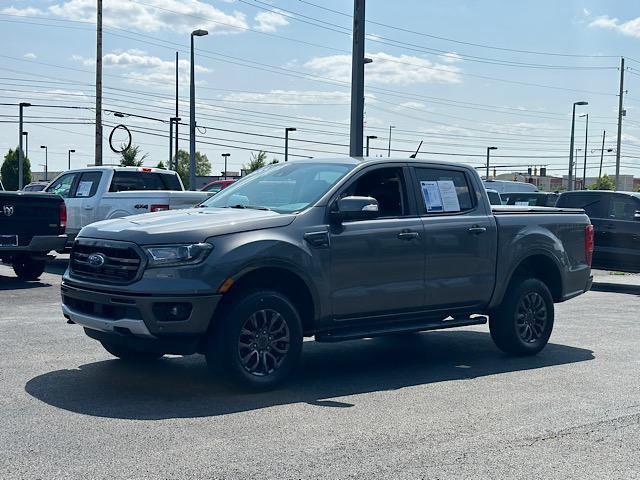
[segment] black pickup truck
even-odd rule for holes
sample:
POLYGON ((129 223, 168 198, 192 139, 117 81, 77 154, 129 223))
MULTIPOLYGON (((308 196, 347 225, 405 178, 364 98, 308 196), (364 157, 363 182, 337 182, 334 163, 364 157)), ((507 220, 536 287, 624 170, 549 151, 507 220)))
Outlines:
POLYGON ((18 192, 18 193, 0 191, 0 261, 13 266, 14 271, 19 278, 25 280, 36 280, 43 273, 45 266, 46 256, 50 251, 63 249, 66 241, 65 231, 67 218, 64 200, 59 195, 51 194, 18 192))

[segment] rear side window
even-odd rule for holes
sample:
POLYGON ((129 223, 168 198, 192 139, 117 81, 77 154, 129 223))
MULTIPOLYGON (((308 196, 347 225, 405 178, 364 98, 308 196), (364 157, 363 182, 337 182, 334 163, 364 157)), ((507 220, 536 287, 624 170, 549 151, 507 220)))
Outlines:
POLYGON ((419 183, 418 186, 420 191, 421 207, 424 213, 431 214, 452 213, 463 212, 471 210, 475 207, 469 183, 465 173, 461 171, 441 169, 423 168, 414 168, 419 183))
POLYGON ((175 176, 151 172, 125 171, 116 171, 111 182, 109 192, 115 192, 141 190, 180 190, 179 183, 175 176), (167 176, 168 180, 162 178, 167 176))
POLYGON ((69 198, 70 194, 73 184, 77 174, 73 173, 64 175, 56 180, 48 187, 47 192, 57 194, 64 198, 69 198))
POLYGON ((158 174, 159 175, 164 185, 166 190, 170 190, 179 191, 183 190, 182 186, 180 183, 178 175, 162 173, 158 174))
POLYGON ((76 188, 75 197, 78 198, 80 197, 83 198, 93 197, 96 193, 102 176, 102 172, 83 172, 79 180, 78 185, 76 188))
POLYGON ((604 195, 590 194, 562 194, 559 199, 557 205, 558 207, 573 208, 580 208, 584 209, 586 214, 591 218, 605 218, 606 213, 605 208, 606 198, 604 195))
POLYGON ((634 214, 640 207, 635 200, 632 198, 620 195, 612 195, 610 199, 608 210, 608 218, 619 220, 634 220, 634 214))

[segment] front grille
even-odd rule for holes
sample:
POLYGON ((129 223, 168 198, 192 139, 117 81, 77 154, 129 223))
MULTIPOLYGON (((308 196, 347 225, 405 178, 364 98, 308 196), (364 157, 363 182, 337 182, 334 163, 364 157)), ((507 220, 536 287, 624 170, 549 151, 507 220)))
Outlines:
POLYGON ((84 239, 77 239, 73 246, 70 258, 70 268, 71 276, 102 282, 125 284, 135 280, 142 266, 142 258, 137 248, 132 244, 125 242, 108 241, 84 239), (94 266, 88 261, 91 254, 101 254, 104 258, 104 263, 99 266, 94 266))

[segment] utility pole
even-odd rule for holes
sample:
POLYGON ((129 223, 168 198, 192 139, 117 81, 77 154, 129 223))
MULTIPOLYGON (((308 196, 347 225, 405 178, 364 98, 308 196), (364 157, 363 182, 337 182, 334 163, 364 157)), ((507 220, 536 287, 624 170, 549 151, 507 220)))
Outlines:
POLYGON ((286 128, 285 129, 285 144, 284 157, 284 161, 287 162, 288 160, 289 140, 289 133, 291 132, 295 132, 297 129, 293 127, 288 127, 286 128))
POLYGON ((489 180, 490 170, 490 151, 493 150, 497 150, 497 147, 493 146, 491 147, 487 147, 486 156, 486 180, 489 180))
POLYGON ((24 131, 23 134, 25 138, 25 157, 28 158, 28 152, 29 154, 28 145, 28 132, 26 131, 24 131))
POLYGON ((606 130, 603 130, 602 144, 601 153, 600 165, 598 179, 599 181, 602 175, 602 168, 603 164, 604 148, 605 144, 606 130))
POLYGON ((222 156, 224 159, 224 178, 226 181, 227 177, 227 166, 228 158, 230 155, 230 153, 223 153, 222 156))
POLYGON ((169 148, 168 165, 168 169, 171 170, 172 168, 173 146, 173 125, 174 121, 173 117, 171 117, 169 123, 170 127, 169 138, 169 148))
MULTIPOLYGON (((179 53, 180 52, 176 51, 175 74, 175 120, 175 139, 174 170, 177 170, 179 134, 179 121, 181 120, 179 117, 179 53)), ((171 170, 171 161, 169 167, 171 170)))
POLYGON ((31 106, 31 103, 21 102, 19 105, 19 136, 18 159, 19 163, 18 172, 18 189, 21 190, 24 185, 24 162, 23 139, 23 111, 25 107, 31 106))
POLYGON ((200 37, 208 35, 208 31, 200 29, 193 31, 190 36, 190 92, 190 132, 189 139, 190 143, 189 164, 189 189, 192 191, 196 190, 195 186, 196 178, 196 127, 195 104, 195 70, 194 47, 194 37, 196 36, 200 37))
POLYGON ((97 17, 96 30, 97 34, 96 43, 96 94, 95 98, 96 102, 95 111, 95 165, 100 166, 103 164, 102 153, 102 4, 102 0, 97 0, 97 17))
POLYGON ((355 157, 362 157, 363 152, 364 112, 364 76, 365 54, 365 0, 354 0, 353 33, 352 68, 351 95, 350 146, 350 156, 355 157))
POLYGON ((388 157, 392 156, 391 155, 391 143, 392 129, 396 127, 394 125, 390 125, 389 127, 388 146, 388 157))
POLYGON ((621 57, 620 74, 619 104, 618 116, 617 137, 616 163, 615 178, 615 189, 619 190, 620 186, 619 182, 620 168, 621 143, 622 127, 622 118, 624 115, 623 105, 624 85, 624 78, 625 62, 624 57, 621 57))
POLYGON ((71 168, 71 153, 75 153, 75 149, 69 149, 68 152, 68 170, 72 169, 71 168))
POLYGON ((44 176, 44 181, 48 181, 48 147, 44 145, 43 144, 40 148, 45 150, 45 162, 44 167, 45 165, 44 176))
POLYGON ((377 139, 378 137, 374 135, 367 135, 366 138, 366 157, 369 157, 370 151, 370 140, 377 139))
POLYGON ((568 181, 567 190, 569 191, 573 190, 573 180, 574 158, 574 152, 575 130, 575 114, 576 106, 584 106, 589 104, 585 101, 573 102, 572 117, 571 127, 570 150, 569 160, 568 181))

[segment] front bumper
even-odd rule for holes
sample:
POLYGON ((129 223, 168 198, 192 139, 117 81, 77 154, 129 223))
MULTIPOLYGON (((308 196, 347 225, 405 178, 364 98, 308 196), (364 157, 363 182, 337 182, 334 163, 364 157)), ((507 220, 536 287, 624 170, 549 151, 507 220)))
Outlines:
POLYGON ((205 333, 208 329, 215 310, 222 295, 164 295, 120 293, 82 288, 72 285, 64 280, 61 287, 62 309, 65 317, 87 329, 118 335, 131 335, 135 337, 150 339, 166 336, 197 336, 205 333), (185 320, 163 320, 157 313, 172 304, 188 304, 192 309, 185 320))
POLYGON ((67 241, 67 235, 59 235, 55 236, 51 235, 52 236, 34 236, 28 245, 22 246, 0 247, 0 254, 5 253, 11 254, 28 253, 47 253, 51 251, 63 249, 67 241))

